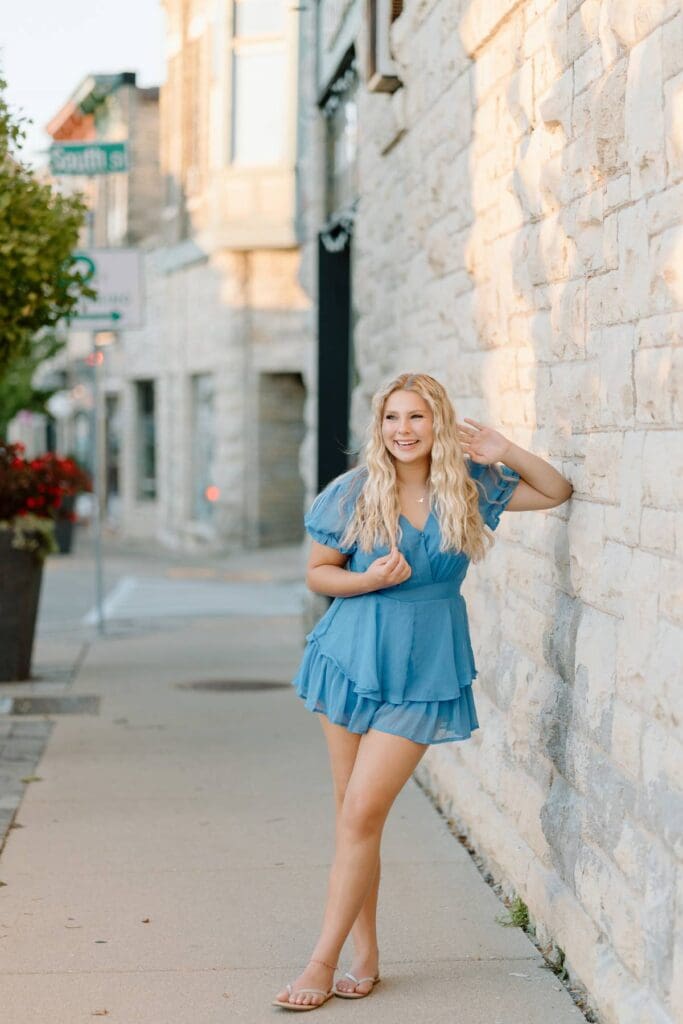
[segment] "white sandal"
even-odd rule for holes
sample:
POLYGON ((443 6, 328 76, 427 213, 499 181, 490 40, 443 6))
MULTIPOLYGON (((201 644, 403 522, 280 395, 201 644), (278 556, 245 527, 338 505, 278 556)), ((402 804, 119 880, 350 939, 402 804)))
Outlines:
MULTIPOLYGON (((316 1003, 302 1004, 293 1003, 289 1001, 273 1000, 272 1005, 278 1006, 286 1009, 298 1011, 304 1011, 317 1009, 334 996, 335 992, 334 985, 327 993, 325 990, 314 988, 302 988, 298 989, 294 992, 291 984, 289 982, 286 986, 289 995, 302 993, 309 993, 321 995, 324 997, 321 1002, 316 1003)), ((310 960, 309 962, 315 962, 322 963, 326 966, 330 967, 333 966, 319 960, 310 960)), ((336 971, 337 967, 331 968, 336 971)))
POLYGON ((306 988, 298 989, 293 993, 292 985, 288 983, 286 987, 290 996, 293 994, 304 993, 310 993, 322 995, 324 997, 322 1001, 318 1003, 300 1004, 287 1001, 273 1000, 273 1005, 296 1011, 312 1010, 324 1005, 325 1002, 335 994, 334 988, 327 992, 321 989, 313 988, 306 988))
POLYGON ((366 981, 373 981, 373 987, 367 992, 346 992, 335 987, 334 994, 342 998, 349 998, 353 999, 360 998, 364 998, 372 993, 375 986, 381 979, 378 973, 375 977, 366 977, 358 979, 351 972, 345 972, 344 976, 348 978, 354 982, 356 986, 366 981))

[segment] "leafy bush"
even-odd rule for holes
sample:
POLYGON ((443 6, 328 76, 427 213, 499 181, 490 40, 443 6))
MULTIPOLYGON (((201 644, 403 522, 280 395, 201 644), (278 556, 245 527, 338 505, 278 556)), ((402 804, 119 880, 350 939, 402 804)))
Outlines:
POLYGON ((21 162, 18 155, 25 139, 24 120, 13 115, 4 98, 6 82, 0 77, 0 371, 5 370, 12 360, 28 351, 35 333, 73 315, 81 297, 94 297, 94 291, 86 285, 84 275, 78 271, 73 255, 86 214, 86 206, 81 196, 63 196, 50 184, 39 181, 30 166, 21 162))

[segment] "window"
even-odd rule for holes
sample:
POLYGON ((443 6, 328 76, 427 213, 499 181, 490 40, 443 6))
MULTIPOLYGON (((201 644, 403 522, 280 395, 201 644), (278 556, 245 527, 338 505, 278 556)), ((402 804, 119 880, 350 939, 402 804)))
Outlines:
POLYGON ((287 132, 288 91, 287 86, 287 56, 285 44, 285 0, 235 0, 232 47, 232 163, 253 166, 275 165, 284 161, 287 132))
POLYGON ((322 107, 326 123, 326 216, 330 216, 353 203, 358 193, 357 168, 357 104, 358 78, 356 61, 354 57, 332 84, 322 107))
POLYGON ((107 497, 118 497, 119 493, 120 473, 121 439, 121 412, 118 394, 107 394, 105 398, 105 440, 106 462, 106 489, 107 497))
POLYGON ((156 478, 156 439, 155 416, 155 382, 147 380, 135 382, 136 418, 136 490, 138 500, 153 500, 157 497, 156 478))

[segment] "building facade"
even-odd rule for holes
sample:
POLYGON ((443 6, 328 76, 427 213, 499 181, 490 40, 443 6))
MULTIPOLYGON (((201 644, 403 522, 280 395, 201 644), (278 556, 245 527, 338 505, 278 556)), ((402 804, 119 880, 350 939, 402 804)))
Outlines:
MULTIPOLYGON (((110 524, 131 539, 153 537, 172 547, 251 547, 300 541, 304 483, 301 470, 310 343, 310 300, 299 283, 297 151, 299 15, 281 0, 265 5, 255 0, 218 4, 204 0, 166 0, 166 78, 145 126, 126 114, 123 98, 131 88, 138 108, 141 103, 131 75, 118 76, 107 103, 124 114, 87 119, 80 89, 49 126, 54 139, 130 139, 130 173, 77 182, 88 194, 92 212, 90 245, 138 247, 144 255, 145 326, 97 336, 103 363, 97 368, 105 395, 106 508, 110 524)), ((87 360, 93 337, 72 332, 70 354, 87 360)), ((92 405, 92 391, 86 384, 82 397, 92 405)))
MULTIPOLYGON (((670 1024, 683 1017, 682 758, 681 465, 680 461, 683 208, 683 16, 679 2, 572 0, 409 0, 394 5, 373 0, 322 0, 305 14, 302 55, 303 120, 310 146, 304 167, 302 283, 316 302, 319 353, 344 334, 349 372, 336 373, 349 395, 318 428, 324 466, 309 443, 304 453, 310 494, 331 468, 341 469, 364 427, 373 390, 388 376, 407 369, 429 371, 447 386, 459 413, 493 425, 511 439, 546 458, 574 483, 571 502, 550 511, 507 515, 485 562, 471 569, 464 591, 471 614, 478 667, 477 698, 481 727, 468 742, 431 747, 418 772, 505 892, 525 900, 538 945, 562 962, 605 1024, 670 1024), (348 434, 330 432, 348 407, 348 434)), ((321 362, 318 406, 330 384, 321 362)))
POLYGON ((166 0, 166 80, 161 89, 160 154, 162 180, 161 244, 146 252, 148 314, 145 329, 121 335, 127 379, 123 432, 137 441, 138 458, 128 460, 123 517, 126 534, 156 535, 170 546, 256 546, 292 542, 302 538, 300 449, 304 431, 309 300, 297 280, 300 257, 297 236, 297 76, 298 14, 281 2, 265 5, 252 0, 218 4, 197 0, 166 0), (144 483, 140 476, 141 417, 146 415, 155 426, 155 481, 144 483))

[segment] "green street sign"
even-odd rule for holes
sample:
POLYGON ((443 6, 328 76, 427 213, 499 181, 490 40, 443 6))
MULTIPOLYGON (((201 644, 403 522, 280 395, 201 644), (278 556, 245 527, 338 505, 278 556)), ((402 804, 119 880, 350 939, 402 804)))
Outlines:
POLYGON ((128 168, 127 146, 125 142, 105 143, 55 143, 50 148, 50 170, 55 176, 72 175, 85 176, 126 172, 128 168))

